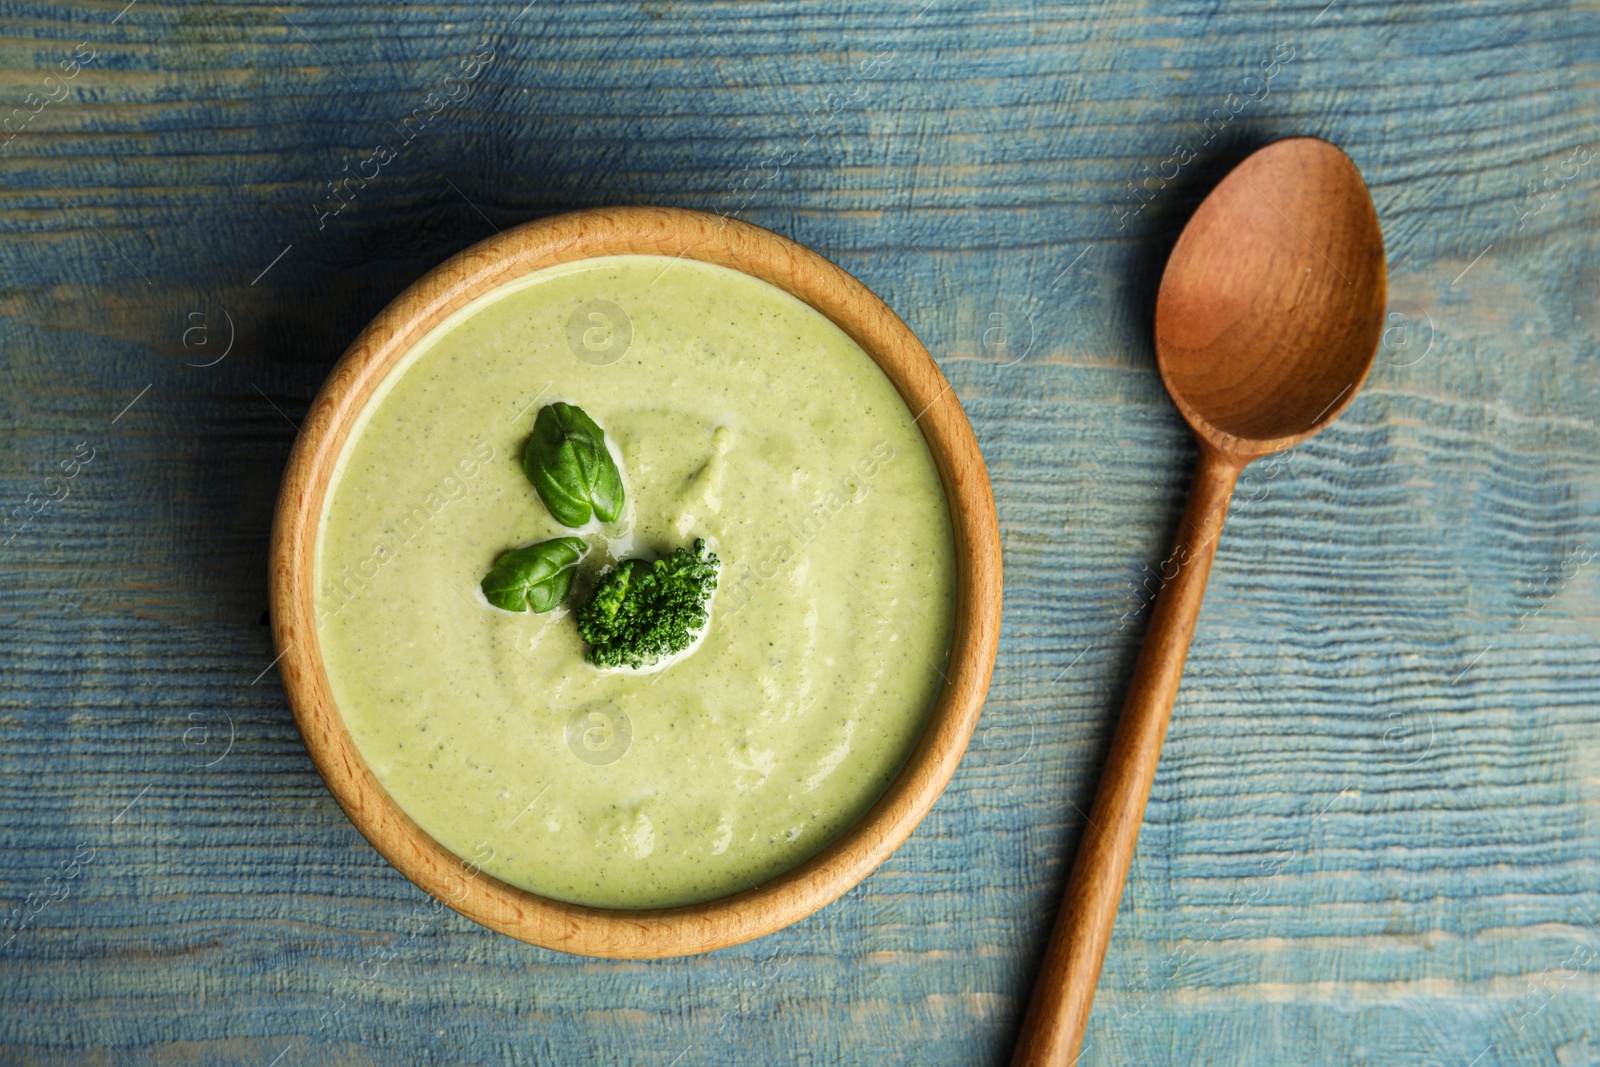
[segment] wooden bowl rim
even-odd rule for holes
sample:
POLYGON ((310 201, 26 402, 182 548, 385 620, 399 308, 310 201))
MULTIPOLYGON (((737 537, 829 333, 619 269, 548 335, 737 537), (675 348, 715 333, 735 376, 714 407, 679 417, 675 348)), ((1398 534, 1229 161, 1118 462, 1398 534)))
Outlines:
POLYGON ((988 474, 968 419, 932 357, 895 313, 855 278, 808 248, 751 224, 685 208, 623 207, 582 210, 526 223, 456 254, 408 287, 353 342, 318 393, 302 425, 283 477, 271 536, 269 593, 279 672, 299 730, 314 764, 352 823, 393 866, 430 895, 484 926, 546 948, 599 957, 648 958, 691 954, 738 944, 794 923, 853 889, 908 837, 952 777, 980 715, 998 647, 1002 583, 999 529, 988 474), (648 911, 598 908, 552 900, 501 882, 438 843, 403 812, 363 760, 332 697, 320 653, 313 606, 316 535, 332 468, 359 416, 388 373, 438 323, 479 296, 534 270, 582 259, 623 254, 683 256, 738 269, 789 292, 829 317, 874 358, 914 413, 945 485, 956 549, 958 594, 946 678, 919 743, 887 790, 860 820, 815 856, 753 888, 698 904, 648 911))

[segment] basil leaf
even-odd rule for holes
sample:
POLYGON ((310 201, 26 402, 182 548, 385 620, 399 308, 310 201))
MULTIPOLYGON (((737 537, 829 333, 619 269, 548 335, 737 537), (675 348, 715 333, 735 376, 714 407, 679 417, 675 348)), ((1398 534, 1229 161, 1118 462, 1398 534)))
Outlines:
POLYGON ((486 598, 494 607, 513 612, 525 612, 531 607, 535 613, 544 613, 558 606, 571 590, 574 565, 587 553, 588 545, 581 537, 562 537, 503 552, 482 581, 481 587, 486 598))
POLYGON ((553 516, 565 526, 576 528, 585 525, 593 515, 605 522, 613 522, 623 513, 624 493, 621 475, 605 443, 604 431, 579 407, 559 402, 541 408, 523 455, 524 472, 553 516))

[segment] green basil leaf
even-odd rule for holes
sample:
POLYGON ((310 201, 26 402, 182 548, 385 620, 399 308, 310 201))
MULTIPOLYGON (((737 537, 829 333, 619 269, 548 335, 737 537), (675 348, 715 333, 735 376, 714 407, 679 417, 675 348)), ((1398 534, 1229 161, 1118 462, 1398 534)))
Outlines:
POLYGON ((613 522, 623 513, 624 493, 621 475, 605 443, 604 431, 579 407, 559 402, 541 408, 523 455, 524 472, 551 514, 565 526, 575 528, 585 525, 593 515, 605 522, 613 522))
POLYGON ((530 607, 537 613, 549 612, 564 600, 571 588, 575 566, 588 550, 587 542, 577 537, 562 537, 507 551, 500 555, 480 585, 486 598, 494 607, 513 612, 526 612, 530 607))

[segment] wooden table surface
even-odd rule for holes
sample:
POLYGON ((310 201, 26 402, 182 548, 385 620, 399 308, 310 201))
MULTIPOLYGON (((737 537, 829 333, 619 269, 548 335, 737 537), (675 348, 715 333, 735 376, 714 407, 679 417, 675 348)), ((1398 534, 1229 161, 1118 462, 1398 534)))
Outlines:
POLYGON ((1292 4, 642 3, 295 4, 0 1, 0 490, 0 799, 0 1062, 8 1064, 1004 1064, 1195 457, 1155 372, 1148 331, 1156 279, 1179 226, 1229 165, 1273 137, 1314 133, 1343 145, 1368 177, 1387 239, 1391 324, 1371 383, 1336 427, 1245 482, 1221 550, 1091 1024, 1083 1064, 1600 1065, 1600 360, 1596 228, 1600 215, 1600 14, 1592 5, 1354 0, 1292 4), (1008 588, 1001 656, 978 736, 948 791, 907 845, 850 896, 780 935, 702 957, 648 963, 596 962, 530 948, 438 910, 359 838, 312 771, 278 687, 264 612, 265 542, 276 485, 299 418, 336 357, 371 316, 425 269, 496 229, 570 207, 664 203, 732 213, 807 243, 862 278, 906 318, 949 374, 985 448, 1000 509, 1008 588))

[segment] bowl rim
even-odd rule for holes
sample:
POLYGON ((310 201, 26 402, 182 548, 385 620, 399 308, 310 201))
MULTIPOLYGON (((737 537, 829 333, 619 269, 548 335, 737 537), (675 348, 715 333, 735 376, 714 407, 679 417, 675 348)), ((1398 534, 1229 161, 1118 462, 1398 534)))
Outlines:
POLYGON ((279 673, 299 731, 314 764, 350 821, 390 864, 434 898, 486 927, 545 948, 598 957, 634 959, 686 955, 731 946, 771 933, 811 914, 856 887, 909 836, 951 779, 981 714, 998 647, 1002 586, 999 528, 988 473, 969 422, 950 384, 906 324, 866 286, 824 257, 778 234, 726 216, 680 208, 614 207, 573 211, 510 228, 453 256, 412 283, 361 332, 330 373, 306 415, 283 475, 272 528, 269 558, 269 597, 279 673), (592 907, 549 899, 503 882, 433 840, 389 796, 361 755, 331 694, 314 621, 315 542, 332 470, 354 425, 387 375, 439 322, 487 292, 536 270, 582 259, 628 254, 686 257, 737 269, 794 295, 833 321, 871 356, 915 415, 944 485, 955 543, 957 586, 951 646, 942 686, 919 741, 888 788, 859 820, 816 855, 750 889, 692 905, 639 910, 592 907))

